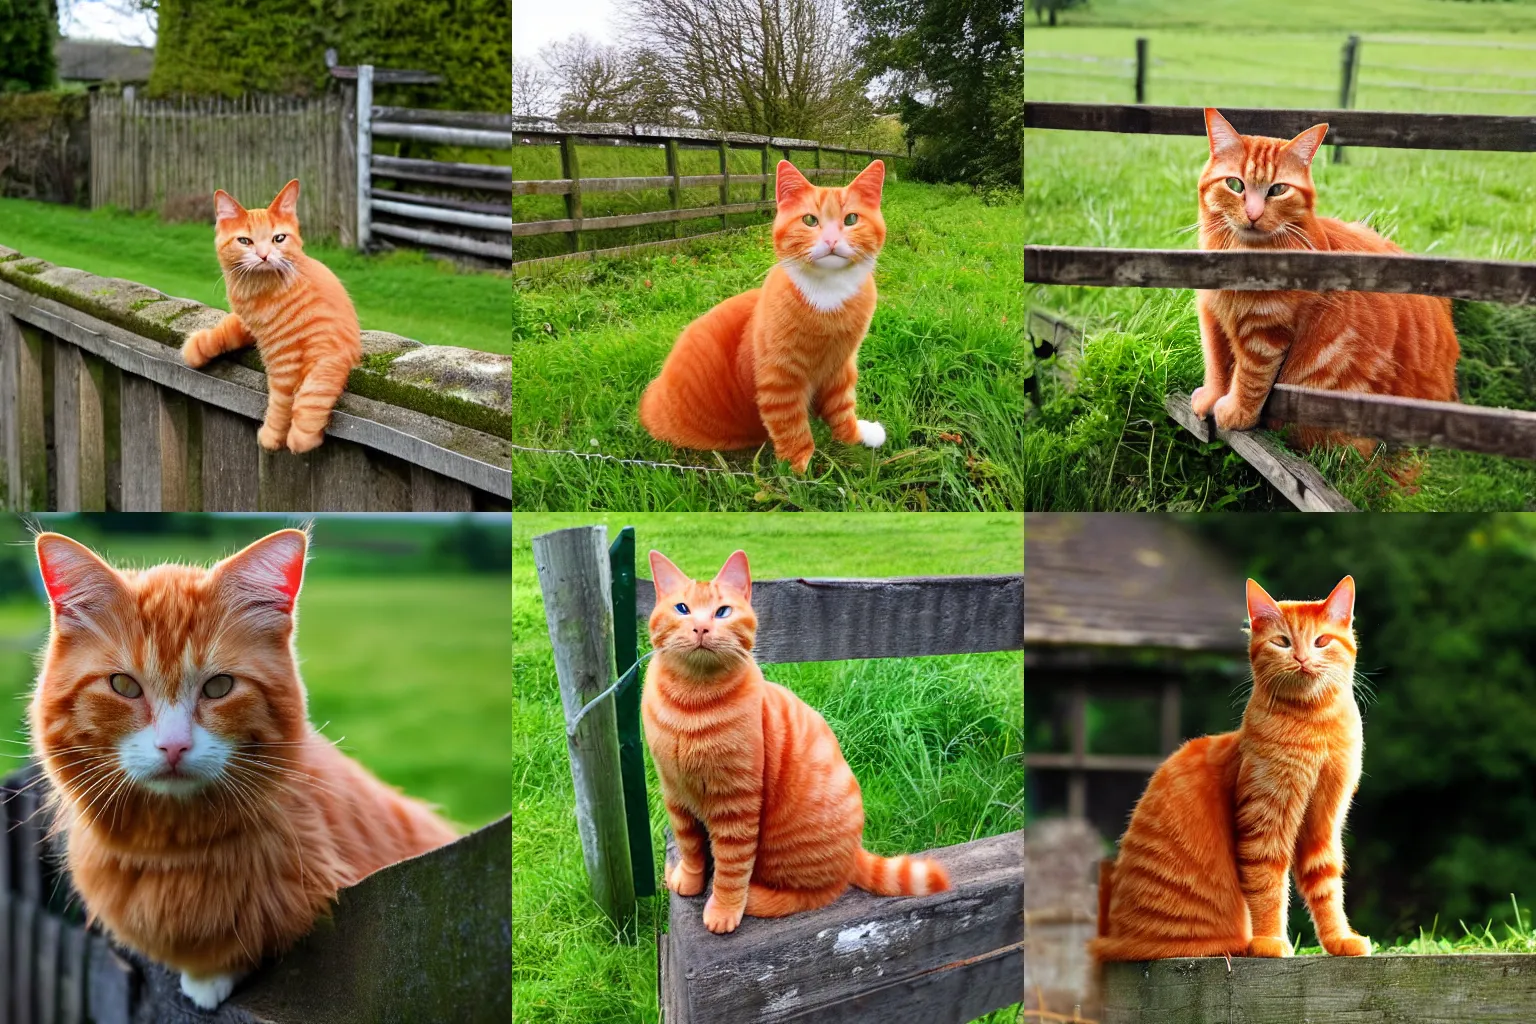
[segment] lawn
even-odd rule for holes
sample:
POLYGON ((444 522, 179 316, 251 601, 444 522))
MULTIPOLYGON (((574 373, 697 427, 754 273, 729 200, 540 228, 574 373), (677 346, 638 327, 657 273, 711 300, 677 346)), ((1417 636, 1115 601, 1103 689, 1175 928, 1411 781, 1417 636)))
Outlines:
MULTIPOLYGON (((654 932, 665 927, 666 897, 641 900, 638 944, 621 946, 588 892, 577 829, 559 694, 530 544, 532 536, 568 526, 605 523, 613 536, 622 525, 635 525, 641 575, 648 575, 644 555, 652 546, 670 554, 687 573, 711 575, 737 546, 746 549, 758 579, 792 575, 865 576, 1019 572, 1022 566, 1022 517, 1004 514, 938 517, 849 513, 784 517, 626 513, 516 515, 513 528, 514 768, 514 993, 517 1020, 530 1024, 657 1022, 654 932)), ((1017 829, 1022 825, 1021 658, 1015 653, 955 657, 769 666, 764 674, 794 690, 828 718, 864 790, 866 815, 865 846, 883 853, 924 849, 1017 829)), ((665 817, 653 768, 648 770, 651 828, 658 866, 665 817)), ((985 1018, 992 1024, 1013 1021, 1009 1010, 985 1018)))
MULTIPOLYGON (((387 526, 322 520, 318 526, 299 606, 299 653, 312 722, 384 780, 439 806, 448 818, 464 828, 482 825, 507 813, 511 804, 508 770, 510 751, 507 620, 509 585, 506 574, 454 572, 413 563, 416 547, 430 545, 449 523, 397 520, 387 526)), ((281 518, 223 524, 208 536, 102 533, 68 517, 48 517, 44 526, 80 539, 117 564, 139 567, 171 559, 207 564, 286 524, 281 518)), ((31 596, 13 593, 0 607, 0 698, 0 731, 6 751, 17 764, 25 755, 25 712, 33 677, 31 652, 42 644, 48 621, 46 605, 31 596)), ((30 540, 16 519, 0 522, 0 534, 8 544, 25 545, 30 540)))
POLYGON ((760 284, 775 260, 764 229, 695 242, 687 251, 662 251, 568 267, 519 280, 514 299, 514 439, 522 446, 542 450, 514 452, 514 490, 519 509, 641 508, 648 509, 994 510, 1023 508, 1025 470, 1020 462, 1024 374, 1023 311, 1019 282, 1025 216, 1017 192, 983 195, 965 188, 890 181, 883 202, 888 234, 876 274, 881 299, 860 354, 859 417, 883 422, 889 439, 879 451, 836 444, 816 421, 817 452, 804 479, 774 460, 771 449, 720 454, 679 451, 648 437, 636 419, 637 401, 685 325, 721 301, 760 284), (690 469, 627 464, 617 459, 683 464, 690 469), (569 451, 607 458, 580 458, 569 451))
MULTIPOLYGON (((225 310, 228 306, 210 225, 165 222, 152 214, 130 214, 113 210, 88 210, 18 199, 0 198, 0 243, 30 256, 108 277, 123 278, 225 310)), ((348 288, 363 328, 393 332, 428 344, 452 345, 505 354, 510 351, 508 298, 511 288, 504 274, 460 269, 453 264, 406 248, 382 255, 366 256, 328 244, 306 244, 306 252, 331 268, 348 288)))
MULTIPOLYGON (((1184 5, 1108 1, 1051 30, 1030 24, 1025 32, 1029 99, 1129 103, 1135 36, 1149 38, 1148 102, 1180 105, 1325 107, 1337 103, 1340 49, 1347 30, 1364 35, 1356 107, 1529 115, 1536 107, 1531 49, 1536 47, 1536 3, 1446 4, 1438 0, 1342 5, 1314 1, 1269 7, 1221 2, 1184 5)), ((1051 389, 1024 431, 1025 507, 1043 509, 1268 508, 1283 500, 1224 446, 1200 444, 1177 428, 1162 409, 1166 391, 1200 383, 1201 359, 1192 292, 1027 286, 1026 303, 1069 316, 1089 330, 1073 389, 1051 389)), ((1536 209, 1530 204, 1531 155, 1351 149, 1344 164, 1321 158, 1314 167, 1320 215, 1366 220, 1412 252, 1503 260, 1536 259, 1536 209)), ((1208 151, 1204 139, 1033 131, 1026 132, 1026 233, 1031 243, 1120 247, 1194 248, 1195 181, 1208 151)), ((1428 452, 1416 494, 1385 484, 1380 468, 1347 451, 1315 452, 1309 457, 1351 501, 1378 511, 1525 508, 1536 491, 1536 467, 1528 462, 1436 450, 1428 452)), ((1460 302, 1462 401, 1489 406, 1536 408, 1536 319, 1527 311, 1460 302)))

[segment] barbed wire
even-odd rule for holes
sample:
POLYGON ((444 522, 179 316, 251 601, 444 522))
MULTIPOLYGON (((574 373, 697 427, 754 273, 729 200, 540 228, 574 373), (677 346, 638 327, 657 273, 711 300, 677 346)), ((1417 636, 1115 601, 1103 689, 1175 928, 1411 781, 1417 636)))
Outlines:
POLYGON ((575 456, 579 458, 652 468, 673 469, 694 472, 720 474, 757 480, 757 474, 733 470, 723 467, 709 467, 631 458, 625 458, 599 452, 587 452, 571 449, 546 449, 512 444, 512 450, 528 453, 575 456))

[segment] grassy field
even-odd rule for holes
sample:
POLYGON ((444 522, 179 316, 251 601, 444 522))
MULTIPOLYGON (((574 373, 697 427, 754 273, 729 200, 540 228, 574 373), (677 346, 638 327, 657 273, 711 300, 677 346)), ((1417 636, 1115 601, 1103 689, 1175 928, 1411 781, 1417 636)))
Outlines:
MULTIPOLYGON (((1193 5, 1107 0, 1052 30, 1029 25, 1025 33, 1028 98, 1126 103, 1132 99, 1130 62, 1136 35, 1149 37, 1148 101, 1159 104, 1326 107, 1337 103, 1340 48, 1348 31, 1363 34, 1358 108, 1526 114, 1536 111, 1536 3, 1448 4, 1435 0, 1341 5, 1312 0, 1278 7, 1213 0, 1193 5)), ((1266 508, 1282 500, 1225 446, 1199 444, 1176 427, 1161 408, 1166 391, 1200 383, 1201 359, 1192 292, 1028 287, 1026 302, 1067 315, 1089 328, 1084 358, 1072 392, 1052 391, 1025 429, 1025 508, 1266 508)), ((1536 212, 1529 202, 1530 154, 1351 149, 1343 165, 1320 159, 1314 167, 1321 215, 1365 220, 1412 252, 1507 260, 1536 259, 1536 212)), ((1208 152, 1204 139, 1031 131, 1026 133, 1026 232, 1031 243, 1123 247, 1194 248, 1195 180, 1208 152)), ((1351 501, 1379 510, 1434 510, 1527 507, 1536 488, 1536 467, 1527 462, 1441 451, 1428 452, 1416 494, 1388 485, 1380 468, 1347 449, 1309 456, 1351 501)), ((1458 305, 1463 402, 1523 408, 1536 406, 1536 316, 1484 305, 1458 305)))
POLYGON ((987 197, 963 188, 890 181, 883 202, 889 232, 876 275, 881 300, 860 355, 859 416, 883 422, 889 439, 878 451, 832 443, 823 423, 814 424, 818 446, 807 477, 796 477, 767 450, 723 454, 681 452, 651 439, 636 421, 636 403, 684 326, 720 301, 760 284, 774 261, 766 231, 756 230, 694 243, 694 248, 605 260, 520 280, 514 299, 514 438, 521 446, 722 469, 727 473, 658 468, 541 452, 514 453, 514 490, 519 508, 979 510, 1021 508, 1024 473, 1019 457, 1023 414, 1023 303, 1018 282, 1025 214, 1017 193, 987 197))
MULTIPOLYGON (((514 765, 514 992, 516 1018, 527 1024, 598 1024, 657 1021, 654 931, 665 928, 665 897, 642 901, 637 945, 619 945, 588 893, 576 823, 559 694, 530 545, 533 535, 568 526, 605 523, 613 535, 623 525, 635 525, 643 576, 644 553, 654 547, 669 553, 687 573, 712 574, 735 547, 747 550, 758 578, 793 575, 862 576, 1019 572, 1022 564, 1022 521, 1017 515, 978 514, 959 517, 850 514, 783 517, 629 513, 516 515, 513 530, 514 765)), ((885 854, 952 844, 1021 827, 1021 658, 1007 653, 939 658, 769 666, 766 676, 791 688, 828 718, 864 790, 867 847, 885 854)), ((653 768, 648 770, 651 828, 658 866, 665 817, 653 768)), ((1009 1024, 1014 1014, 1003 1010, 986 1019, 992 1024, 1009 1024)))
MULTIPOLYGON (((299 651, 312 722, 381 778, 441 807, 446 816, 465 828, 485 824, 510 810, 509 642, 507 638, 508 576, 434 568, 419 556, 451 523, 395 520, 384 522, 322 520, 317 526, 299 609, 299 651)), ((118 565, 142 566, 172 559, 207 564, 286 524, 280 518, 222 523, 208 535, 102 533, 70 517, 46 517, 45 526, 81 540, 118 565)), ((48 620, 46 605, 33 594, 12 592, 0 604, 0 699, 0 736, 12 764, 25 757, 24 715, 33 679, 32 652, 43 642, 48 620)), ((31 540, 15 517, 0 521, 0 539, 8 545, 26 546, 31 540)))
MULTIPOLYGON (((0 197, 0 242, 25 254, 104 276, 133 280, 173 295, 227 310, 224 282, 215 254, 211 225, 164 222, 154 215, 83 209, 0 197)), ((331 267, 349 291, 364 329, 387 330, 428 344, 453 345, 500 353, 510 352, 508 298, 511 287, 503 274, 464 270, 409 249, 372 257, 326 244, 306 244, 306 252, 331 267)))

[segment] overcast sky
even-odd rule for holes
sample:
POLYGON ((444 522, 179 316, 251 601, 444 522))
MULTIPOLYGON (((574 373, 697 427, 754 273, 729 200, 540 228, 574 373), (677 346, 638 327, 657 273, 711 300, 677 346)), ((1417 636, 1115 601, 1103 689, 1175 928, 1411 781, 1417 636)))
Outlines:
POLYGON ((126 15, 101 0, 75 0, 67 14, 61 16, 61 31, 66 37, 78 39, 102 39, 144 46, 154 46, 154 35, 150 15, 142 11, 126 15))
POLYGON ((531 57, 546 44, 580 32, 602 42, 613 42, 615 0, 540 0, 536 2, 513 2, 513 41, 514 59, 531 57))

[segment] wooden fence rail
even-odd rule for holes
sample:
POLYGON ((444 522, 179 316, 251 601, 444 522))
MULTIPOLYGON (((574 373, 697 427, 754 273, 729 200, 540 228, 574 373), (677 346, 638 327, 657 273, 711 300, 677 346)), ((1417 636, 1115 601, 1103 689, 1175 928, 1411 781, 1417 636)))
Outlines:
POLYGON ((510 815, 434 852, 382 869, 340 893, 333 914, 286 956, 243 981, 231 998, 212 1014, 195 1009, 179 992, 179 976, 142 956, 118 948, 85 921, 84 910, 64 868, 57 841, 47 839, 46 782, 34 765, 0 779, 0 1016, 0 1020, 22 1024, 356 1024, 388 1020, 457 1020, 500 1024, 510 1017, 510 815))
POLYGON ((266 407, 266 377, 254 352, 195 371, 184 364, 176 347, 188 332, 216 323, 224 313, 126 282, 56 267, 0 248, 0 503, 11 510, 208 511, 361 511, 498 510, 510 507, 510 373, 506 357, 426 346, 379 332, 365 332, 365 344, 382 362, 355 371, 333 414, 324 445, 304 456, 261 450, 255 436, 266 407))

